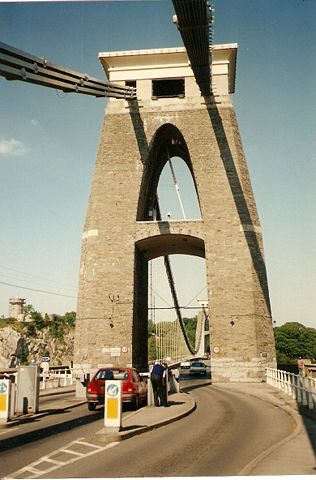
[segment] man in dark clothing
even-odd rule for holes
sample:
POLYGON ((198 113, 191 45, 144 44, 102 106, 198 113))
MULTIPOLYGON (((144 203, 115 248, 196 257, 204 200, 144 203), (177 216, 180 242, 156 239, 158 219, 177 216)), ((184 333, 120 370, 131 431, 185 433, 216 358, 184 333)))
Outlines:
POLYGON ((164 365, 160 363, 156 363, 153 367, 152 371, 151 372, 151 381, 153 390, 154 400, 155 406, 159 407, 160 405, 165 406, 166 406, 166 402, 164 393, 165 381, 165 367, 164 365))

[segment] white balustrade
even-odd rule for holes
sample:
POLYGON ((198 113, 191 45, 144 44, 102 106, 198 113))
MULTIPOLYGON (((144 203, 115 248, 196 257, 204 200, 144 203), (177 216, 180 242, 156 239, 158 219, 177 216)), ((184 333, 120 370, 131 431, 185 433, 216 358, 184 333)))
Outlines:
POLYGON ((52 370, 47 374, 42 374, 42 379, 40 383, 40 390, 52 389, 66 386, 70 386, 74 384, 75 380, 73 377, 71 369, 67 368, 57 369, 52 370))
POLYGON ((289 372, 270 368, 266 368, 266 377, 267 383, 281 390, 288 395, 299 404, 301 404, 311 409, 316 409, 316 378, 306 377, 289 372))

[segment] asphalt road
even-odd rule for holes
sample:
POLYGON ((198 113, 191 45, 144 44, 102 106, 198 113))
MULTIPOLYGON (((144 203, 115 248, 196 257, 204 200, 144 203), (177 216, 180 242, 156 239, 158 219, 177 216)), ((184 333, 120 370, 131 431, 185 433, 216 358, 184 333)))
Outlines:
MULTIPOLYGON (((10 473, 18 470, 42 457, 49 454, 61 445, 71 442, 75 438, 89 436, 103 428, 104 424, 104 410, 102 406, 98 407, 95 412, 88 411, 87 404, 83 404, 66 410, 61 412, 51 414, 34 421, 24 423, 18 426, 10 427, 9 432, 14 432, 13 438, 6 439, 7 429, 0 430, 0 478, 4 477, 10 473), (37 424, 40 424, 40 430, 37 430, 37 424)), ((45 410, 45 408, 54 406, 56 395, 46 395, 40 398, 40 411, 45 410)), ((73 397, 73 393, 58 394, 58 400, 65 400, 69 397, 73 397)), ((123 418, 130 413, 129 407, 124 405, 122 414, 123 418)))
MULTIPOLYGON (((197 408, 191 415, 171 424, 118 443, 114 442, 98 452, 94 451, 72 463, 47 474, 46 478, 82 477, 86 478, 123 477, 218 476, 236 475, 255 457, 264 450, 293 432, 293 419, 282 410, 269 403, 238 393, 221 390, 220 386, 206 385, 204 379, 195 378, 182 382, 182 388, 187 387, 197 404, 197 408)), ((82 438, 87 437, 102 427, 102 419, 97 419, 99 413, 96 413, 94 422, 80 426, 74 430, 60 433, 52 438, 47 438, 1 454, 1 463, 7 471, 8 462, 16 464, 5 475, 20 468, 21 458, 23 466, 59 448, 69 449, 69 442, 82 438)), ((82 407, 78 407, 79 415, 82 407)))

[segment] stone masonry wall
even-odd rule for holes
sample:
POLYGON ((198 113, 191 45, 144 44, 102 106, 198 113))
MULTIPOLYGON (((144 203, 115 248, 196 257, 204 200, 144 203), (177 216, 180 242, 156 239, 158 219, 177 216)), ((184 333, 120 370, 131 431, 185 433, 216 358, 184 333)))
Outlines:
MULTIPOLYGON (((183 99, 162 108, 158 102, 139 102, 138 108, 129 108, 124 101, 110 101, 104 123, 83 236, 74 359, 75 367, 89 369, 108 364, 133 364, 141 369, 145 356, 138 365, 133 350, 133 343, 147 340, 135 334, 135 329, 145 331, 137 322, 144 323, 143 313, 138 316, 134 308, 134 299, 147 294, 138 290, 146 283, 138 282, 137 293, 134 286, 135 264, 135 241, 142 236, 142 222, 136 222, 138 202, 143 177, 148 167, 146 163, 153 138, 161 125, 171 124, 181 132, 188 147, 201 208, 202 222, 194 234, 204 241, 207 276, 212 357, 212 373, 214 381, 258 381, 262 379, 265 366, 275 366, 275 355, 271 316, 260 225, 234 111, 229 99, 224 97, 216 104, 212 99, 206 104, 203 99, 183 99)), ((143 238, 149 233, 144 221, 143 238)))

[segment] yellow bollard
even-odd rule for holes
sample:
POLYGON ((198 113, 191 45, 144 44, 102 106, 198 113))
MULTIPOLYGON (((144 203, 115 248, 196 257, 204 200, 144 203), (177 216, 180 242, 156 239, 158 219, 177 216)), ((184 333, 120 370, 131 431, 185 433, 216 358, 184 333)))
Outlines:
POLYGON ((9 410, 10 402, 10 380, 6 379, 1 379, 0 382, 0 421, 2 422, 6 422, 9 420, 10 414, 10 408, 9 410))
POLYGON ((107 430, 114 431, 120 431, 122 424, 122 382, 119 380, 105 380, 105 403, 104 420, 104 424, 107 430))

